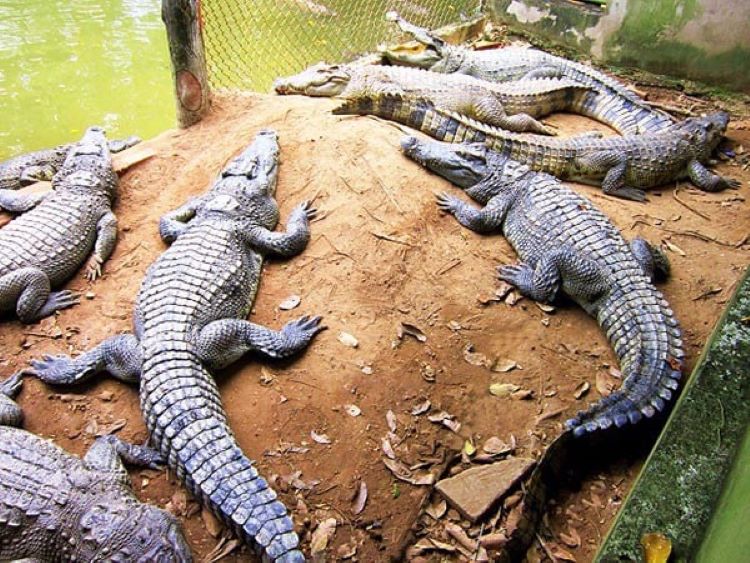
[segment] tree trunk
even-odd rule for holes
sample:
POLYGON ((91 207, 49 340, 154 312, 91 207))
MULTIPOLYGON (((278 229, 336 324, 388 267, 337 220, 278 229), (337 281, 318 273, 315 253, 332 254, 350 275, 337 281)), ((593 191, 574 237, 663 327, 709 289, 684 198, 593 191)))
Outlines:
POLYGON ((200 10, 200 0, 162 0, 162 18, 166 26, 174 80, 178 122, 181 127, 187 127, 201 120, 210 107, 210 92, 208 84, 205 54, 201 31, 200 10))

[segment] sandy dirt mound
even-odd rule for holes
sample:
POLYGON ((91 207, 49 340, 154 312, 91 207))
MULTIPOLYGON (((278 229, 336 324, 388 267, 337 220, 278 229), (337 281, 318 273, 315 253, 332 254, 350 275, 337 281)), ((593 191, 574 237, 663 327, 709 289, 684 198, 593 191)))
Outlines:
MULTIPOLYGON (((242 448, 274 484, 294 516, 308 553, 312 531, 324 520, 335 517, 339 526, 329 545, 330 558, 354 555, 363 562, 396 557, 426 529, 437 540, 449 542, 444 523, 461 521, 452 509, 437 522, 419 512, 431 489, 396 480, 383 463, 382 440, 389 433, 388 410, 395 414, 390 442, 399 460, 435 472, 456 470, 455 459, 468 438, 480 447, 491 436, 516 445, 514 455, 535 456, 560 430, 561 421, 594 400, 613 379, 614 356, 596 322, 570 303, 546 312, 526 299, 512 305, 491 299, 497 287, 494 266, 515 261, 515 254, 500 235, 479 236, 438 212, 433 194, 454 188, 401 155, 397 144, 404 133, 393 125, 373 118, 331 116, 334 100, 291 97, 250 96, 218 100, 210 117, 189 130, 165 133, 155 144, 158 155, 124 173, 117 209, 120 240, 101 280, 89 285, 80 273, 68 286, 87 295, 80 305, 32 327, 7 319, 0 334, 0 377, 5 377, 43 353, 77 353, 113 334, 130 330, 131 308, 146 268, 166 248, 156 235, 158 217, 204 191, 227 160, 248 144, 263 126, 278 130, 283 158, 277 194, 283 221, 296 203, 313 197, 324 218, 313 223, 310 246, 291 260, 272 260, 266 265, 251 320, 275 328, 303 314, 321 314, 328 327, 302 356, 282 363, 249 357, 217 376, 230 421, 242 448), (448 411, 461 425, 456 433, 409 411, 428 398, 433 412, 448 411), (512 383, 529 392, 526 399, 493 396, 487 391, 492 383, 512 383), (507 367, 516 363, 518 368, 499 372, 466 361, 467 348, 507 367), (365 482, 369 494, 360 514, 352 498, 365 482), (403 322, 418 328, 427 340, 397 334, 403 322), (296 294, 302 303, 291 311, 280 310, 279 303, 296 294), (357 338, 356 349, 340 342, 342 331, 357 338)), ((683 326, 690 370, 748 260, 748 220, 745 202, 750 173, 724 163, 718 170, 745 181, 741 190, 705 195, 682 184, 653 191, 647 205, 609 198, 594 188, 575 186, 613 219, 628 239, 638 235, 666 246, 675 274, 662 288, 683 326)), ((97 433, 116 430, 122 438, 140 443, 146 439, 136 389, 104 377, 76 388, 53 389, 30 377, 19 399, 26 412, 26 427, 81 455, 97 433)), ((560 495, 541 533, 547 550, 565 549, 581 561, 590 560, 643 459, 614 459, 585 480, 580 490, 560 495)), ((135 470, 132 477, 139 496, 179 514, 199 560, 215 547, 217 533, 168 472, 135 470)), ((580 117, 561 115, 550 119, 564 134, 601 127, 580 117)), ((251 555, 242 547, 225 560, 247 560, 251 555)), ((732 131, 730 136, 750 145, 747 131, 732 131)), ((461 552, 441 554, 461 559, 461 552)))

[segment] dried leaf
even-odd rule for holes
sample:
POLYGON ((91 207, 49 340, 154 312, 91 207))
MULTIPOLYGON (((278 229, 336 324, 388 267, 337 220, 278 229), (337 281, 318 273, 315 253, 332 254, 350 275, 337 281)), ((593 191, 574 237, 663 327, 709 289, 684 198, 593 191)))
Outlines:
POLYGON ((551 314, 553 313, 557 310, 554 306, 547 304, 539 302, 535 302, 535 305, 541 310, 546 313, 551 314))
POLYGON ((427 341, 427 337, 420 328, 415 325, 408 323, 401 322, 399 326, 397 331, 397 335, 399 339, 403 339, 404 335, 412 336, 414 338, 418 341, 423 343, 427 341))
POLYGON ((301 298, 297 295, 291 295, 279 304, 279 309, 284 310, 291 310, 297 307, 301 303, 301 298))
POLYGON ((352 335, 348 333, 341 331, 338 336, 338 340, 343 344, 349 347, 357 348, 359 343, 357 339, 352 335))
POLYGON ((201 508, 201 517, 203 521, 205 527, 209 534, 214 538, 218 538, 222 531, 224 527, 222 522, 216 518, 210 510, 205 507, 201 508))
POLYGON ((679 247, 675 244, 665 239, 661 240, 666 247, 666 248, 672 252, 676 253, 682 256, 687 256, 687 254, 679 247))
POLYGON ((596 389, 599 393, 603 397, 609 396, 618 386, 617 380, 612 377, 608 374, 604 372, 599 371, 596 375, 596 389))
POLYGON ((214 563, 222 559, 227 556, 241 545, 240 539, 234 538, 230 539, 226 536, 222 536, 222 537, 212 551, 204 557, 204 562, 214 563))
POLYGON ((466 455, 470 457, 474 455, 476 452, 476 448, 473 442, 474 441, 470 439, 466 439, 464 443, 463 451, 466 455))
POLYGON ((412 415, 418 416, 425 413, 429 411, 431 407, 431 403, 429 400, 425 400, 413 407, 411 411, 412 415))
POLYGON ((427 472, 417 472, 412 470, 400 461, 382 458, 382 461, 397 479, 416 485, 433 485, 436 480, 434 474, 427 472))
POLYGON ((397 421, 396 416, 393 412, 392 410, 388 410, 386 414, 386 420, 390 431, 395 433, 397 428, 397 421))
POLYGON ((346 413, 353 417, 356 417, 361 415, 361 410, 357 405, 351 404, 345 405, 345 407, 346 413))
POLYGON ((533 398, 533 391, 526 389, 521 389, 511 393, 511 398, 515 400, 528 400, 533 398))
POLYGON ((434 423, 441 424, 445 426, 449 429, 456 433, 458 433, 462 424, 454 420, 455 416, 445 411, 441 411, 441 412, 428 416, 428 420, 434 423))
POLYGON ((512 291, 505 297, 504 302, 509 306, 513 306, 521 300, 524 299, 522 295, 516 291, 512 291))
POLYGON ((499 397, 507 397, 512 393, 517 391, 521 388, 519 386, 511 383, 492 383, 489 388, 489 392, 493 395, 499 397))
POLYGON ((427 506, 424 512, 435 520, 438 520, 444 516, 447 511, 447 502, 443 498, 427 506))
POLYGON ((335 518, 329 518, 320 522, 320 523, 313 532, 310 545, 311 553, 314 556, 321 554, 326 550, 329 543, 336 531, 337 522, 335 518))
POLYGON ((127 419, 118 419, 111 423, 99 426, 95 433, 96 436, 102 436, 112 434, 123 428, 127 423, 127 419))
POLYGON ((359 487, 358 492, 352 506, 352 510, 353 514, 358 515, 364 510, 367 501, 368 495, 368 489, 366 483, 363 481, 361 481, 359 487))
POLYGON ((491 367, 491 371, 496 372, 502 373, 509 372, 516 368, 520 369, 520 366, 513 360, 505 358, 495 360, 491 367))
POLYGON ((357 551, 357 546, 355 545, 343 544, 338 547, 337 552, 337 557, 341 560, 347 560, 352 558, 356 555, 357 551))
POLYGON ((463 355, 466 362, 472 365, 484 367, 490 369, 493 367, 494 362, 485 355, 480 353, 474 352, 474 346, 471 344, 467 344, 463 351, 463 355))
POLYGON ((390 440, 387 438, 381 438, 381 447, 383 452, 388 458, 396 460, 396 455, 391 444, 390 440))
POLYGON ((590 384, 587 382, 583 382, 578 386, 574 392, 574 395, 575 399, 580 399, 585 395, 587 394, 590 389, 590 384))
POLYGON ((641 542, 644 552, 645 563, 666 563, 669 559, 672 549, 671 540, 663 534, 659 533, 647 533, 642 536, 641 542))
POLYGON ((562 542, 567 546, 571 548, 578 548, 581 544, 581 539, 579 534, 575 528, 569 528, 569 534, 564 533, 560 533, 559 536, 562 542))
POLYGON ((550 553, 557 559, 564 561, 568 561, 574 563, 576 563, 576 557, 569 552, 558 545, 552 545, 550 548, 550 553))
POLYGON ((495 289, 495 294, 498 299, 502 300, 513 290, 513 286, 504 281, 500 281, 496 290, 495 289))
POLYGON ((332 443, 330 438, 325 434, 318 434, 313 429, 310 433, 310 435, 313 440, 314 441, 319 444, 330 444, 332 443))
POLYGON ((513 450, 513 447, 497 437, 493 436, 486 441, 482 447, 482 450, 488 454, 493 455, 499 455, 509 453, 513 450))
POLYGON ((455 433, 459 433, 461 427, 461 423, 457 421, 450 419, 443 419, 445 420, 441 421, 444 426, 455 433))
POLYGON ((260 383, 263 385, 271 385, 275 380, 274 375, 268 371, 265 367, 261 367, 261 372, 260 383))

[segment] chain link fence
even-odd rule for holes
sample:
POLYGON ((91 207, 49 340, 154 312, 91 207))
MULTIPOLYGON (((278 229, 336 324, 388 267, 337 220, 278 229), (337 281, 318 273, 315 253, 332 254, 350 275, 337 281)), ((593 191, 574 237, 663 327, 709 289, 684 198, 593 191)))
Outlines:
POLYGON ((274 78, 295 73, 316 62, 344 62, 366 52, 375 50, 380 43, 399 43, 405 38, 396 25, 385 20, 386 11, 393 10, 415 24, 432 28, 458 22, 477 13, 480 4, 477 0, 201 0, 203 34, 211 89, 234 89, 267 92, 274 78))

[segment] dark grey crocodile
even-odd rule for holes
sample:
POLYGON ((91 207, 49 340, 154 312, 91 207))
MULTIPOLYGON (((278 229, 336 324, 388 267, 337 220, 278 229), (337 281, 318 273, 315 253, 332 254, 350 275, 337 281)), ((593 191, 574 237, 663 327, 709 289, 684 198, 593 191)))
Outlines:
POLYGON ((668 263, 662 253, 638 237, 627 244, 618 230, 588 199, 578 195, 548 174, 536 172, 479 144, 468 145, 421 141, 410 136, 401 142, 406 155, 463 188, 468 195, 483 205, 480 210, 447 193, 438 196, 438 207, 454 216, 463 226, 480 233, 502 232, 519 255, 520 264, 498 267, 499 278, 515 286, 524 295, 537 301, 550 302, 560 293, 565 293, 599 321, 619 358, 623 379, 622 387, 566 422, 566 431, 551 445, 526 486, 527 495, 521 520, 507 547, 518 558, 530 540, 550 489, 558 482, 560 466, 573 438, 636 423, 663 410, 678 388, 684 354, 679 326, 669 305, 652 283, 653 276, 668 274, 668 263))
POLYGON ((22 411, 12 399, 22 387, 22 376, 20 372, 0 383, 0 561, 30 558, 37 562, 88 561, 186 563, 192 561, 191 554, 178 523, 172 515, 154 506, 142 503, 134 495, 123 462, 154 469, 163 462, 155 450, 126 443, 112 435, 99 437, 81 460, 50 442, 18 428, 22 420, 22 411))
POLYGON ((36 373, 48 383, 72 383, 104 370, 125 381, 140 381, 142 409, 153 445, 165 456, 168 464, 185 483, 189 490, 271 561, 303 561, 292 522, 283 505, 238 446, 228 426, 216 384, 208 370, 227 366, 252 349, 272 357, 286 357, 304 349, 321 328, 318 317, 302 317, 277 331, 243 320, 249 313, 258 285, 265 254, 291 256, 300 252, 309 240, 309 220, 316 212, 306 203, 298 206, 289 217, 286 234, 273 232, 280 215, 274 198, 279 148, 274 131, 261 131, 251 146, 229 164, 210 191, 164 217, 160 225, 161 237, 172 245, 149 269, 141 288, 134 312, 134 335, 115 336, 78 358, 50 357, 33 363, 36 373))
POLYGON ((277 79, 273 85, 278 94, 302 94, 310 96, 336 96, 347 99, 369 94, 399 94, 412 99, 427 99, 440 108, 461 113, 488 124, 512 131, 555 135, 553 131, 535 119, 557 111, 571 111, 579 105, 578 100, 590 93, 590 89, 574 81, 566 79, 543 79, 519 81, 505 84, 495 84, 464 75, 447 75, 414 68, 373 65, 333 65, 319 63, 295 75, 277 79))
POLYGON ((729 120, 728 114, 721 112, 684 120, 658 132, 629 137, 596 138, 589 135, 566 138, 552 138, 543 136, 513 133, 484 124, 460 114, 445 111, 424 100, 413 100, 397 95, 362 95, 345 103, 333 112, 337 114, 372 114, 408 125, 437 139, 455 142, 483 142, 490 148, 528 165, 533 170, 547 172, 560 178, 601 185, 606 194, 638 201, 646 200, 643 188, 649 188, 687 177, 699 188, 706 191, 716 191, 740 185, 737 181, 723 178, 709 171, 705 166, 722 139, 729 120))
POLYGON ((616 80, 589 66, 531 48, 515 47, 476 51, 465 47, 452 45, 425 29, 410 24, 394 13, 390 13, 389 18, 426 47, 420 52, 394 51, 384 50, 384 57, 393 64, 419 67, 442 73, 459 73, 494 82, 539 78, 569 78, 592 89, 588 95, 579 97, 572 112, 588 116, 608 124, 622 134, 627 135, 658 131, 674 122, 671 117, 650 107, 639 97, 616 80))
POLYGON ((53 190, 39 199, 11 191, 7 192, 5 204, 18 211, 29 207, 33 208, 0 229, 0 312, 15 310, 20 320, 25 323, 31 323, 77 303, 77 296, 71 291, 50 292, 51 288, 58 287, 70 278, 93 249, 87 268, 87 278, 92 281, 101 274, 101 267, 111 254, 116 240, 116 218, 110 209, 117 192, 118 179, 112 167, 111 157, 103 130, 97 127, 88 128, 81 141, 68 151, 65 162, 53 179, 53 190))
MULTIPOLYGON (((52 148, 28 153, 14 157, 0 163, 0 209, 2 209, 2 190, 16 190, 39 181, 50 181, 64 162, 70 150, 74 147, 76 143, 69 143, 52 148)), ((109 148, 112 153, 120 152, 140 142, 140 138, 132 136, 124 139, 108 141, 109 148)))

